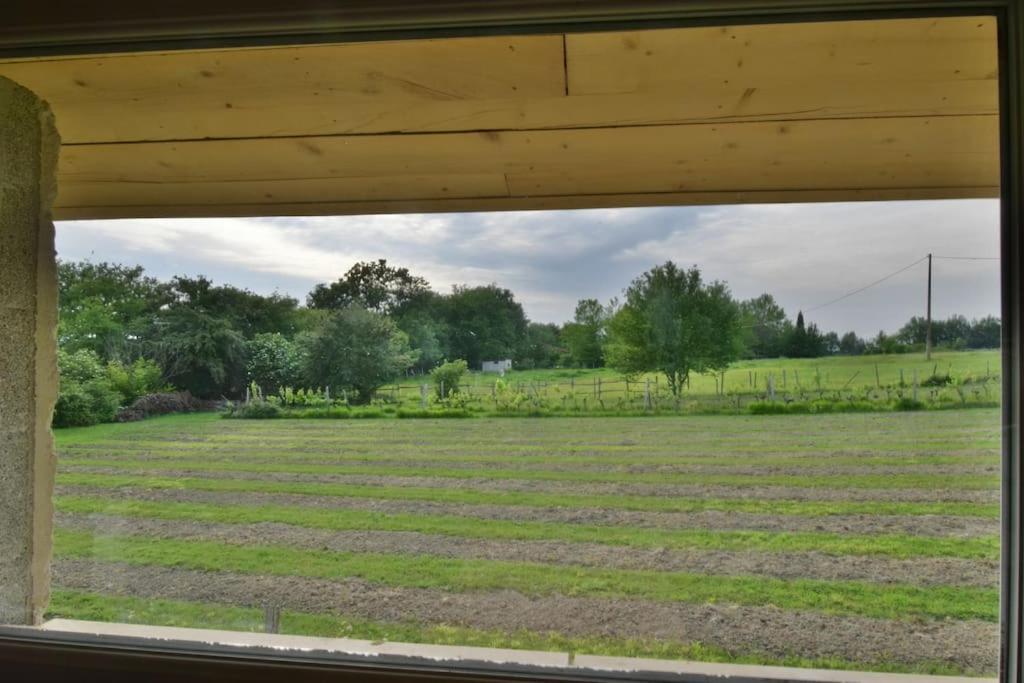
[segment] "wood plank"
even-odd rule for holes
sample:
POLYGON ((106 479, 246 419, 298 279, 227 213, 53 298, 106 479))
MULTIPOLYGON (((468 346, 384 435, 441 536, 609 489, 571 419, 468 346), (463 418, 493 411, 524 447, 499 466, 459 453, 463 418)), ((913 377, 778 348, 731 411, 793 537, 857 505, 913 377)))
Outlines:
POLYGON ((60 160, 58 207, 207 204, 215 216, 218 206, 260 201, 260 193, 272 193, 267 205, 296 202, 441 200, 446 197, 507 196, 517 197, 618 195, 670 192, 786 192, 812 190, 944 189, 952 197, 958 189, 998 186, 998 118, 990 115, 973 116, 795 121, 785 124, 760 122, 497 133, 458 133, 93 145, 68 147, 60 160), (419 179, 403 187, 403 179, 419 179))
POLYGON ((419 106, 447 103, 457 105, 437 108, 450 117, 479 101, 549 97, 565 95, 563 39, 558 35, 469 38, 246 49, 187 51, 0 63, 0 74, 24 85, 45 98, 54 108, 65 143, 322 133, 369 126, 382 111, 414 118, 419 106))
POLYGON ((137 205, 219 205, 264 203, 270 205, 283 201, 291 203, 310 203, 345 200, 353 197, 365 202, 414 200, 425 197, 438 198, 465 198, 506 196, 508 191, 504 174, 415 175, 259 180, 219 180, 163 183, 110 181, 62 182, 59 192, 60 203, 70 206, 137 205))
POLYGON ((693 86, 737 83, 752 89, 765 84, 802 83, 818 92, 841 89, 854 82, 875 83, 882 98, 894 91, 893 84, 935 81, 995 81, 998 73, 995 17, 949 17, 888 20, 755 25, 566 35, 569 94, 627 94, 673 91, 683 98, 693 86))
POLYGON ((55 217, 60 220, 138 218, 169 218, 231 216, 278 216, 361 215, 385 213, 415 213, 546 210, 659 206, 712 205, 769 203, 922 200, 960 198, 995 198, 1000 194, 997 186, 983 187, 931 188, 856 188, 848 189, 717 192, 682 192, 524 197, 488 197, 451 199, 374 201, 321 201, 298 203, 223 204, 219 205, 181 203, 171 205, 89 206, 56 208, 55 217))
POLYGON ((0 64, 0 72, 38 91, 54 105, 65 143, 408 132, 495 131, 730 121, 996 113, 998 100, 995 27, 992 18, 946 18, 678 29, 566 36, 569 97, 566 90, 561 36, 489 38, 134 55, 0 64))

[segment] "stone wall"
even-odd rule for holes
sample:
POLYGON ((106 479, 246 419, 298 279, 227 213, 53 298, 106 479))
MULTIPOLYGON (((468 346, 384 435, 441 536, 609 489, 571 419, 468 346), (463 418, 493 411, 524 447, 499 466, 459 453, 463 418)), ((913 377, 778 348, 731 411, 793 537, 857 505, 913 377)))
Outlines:
POLYGON ((29 91, 0 76, 0 623, 38 624, 49 598, 49 565, 52 547, 52 494, 55 459, 50 423, 57 390, 56 352, 57 294, 53 227, 50 210, 56 193, 55 172, 59 141, 49 107, 29 91))

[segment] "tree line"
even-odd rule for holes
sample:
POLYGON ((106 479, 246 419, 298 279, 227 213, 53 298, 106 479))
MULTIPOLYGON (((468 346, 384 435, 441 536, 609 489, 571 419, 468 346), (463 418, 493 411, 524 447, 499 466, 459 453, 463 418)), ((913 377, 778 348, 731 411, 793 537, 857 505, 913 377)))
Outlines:
MULTIPOLYGON (((262 295, 200 277, 177 276, 165 282, 147 275, 141 266, 65 261, 58 264, 60 319, 58 332, 65 414, 71 396, 81 405, 100 403, 104 412, 141 394, 172 386, 197 396, 238 398, 253 381, 268 392, 284 386, 329 386, 357 401, 367 401, 379 387, 403 375, 429 372, 448 360, 464 360, 470 368, 479 368, 482 361, 511 358, 516 368, 612 367, 625 373, 662 372, 676 393, 691 374, 722 370, 735 359, 905 352, 924 346, 924 322, 915 316, 894 335, 881 332, 873 339, 821 331, 800 313, 793 320, 769 293, 743 302, 735 299, 724 282, 704 282, 698 268, 680 268, 670 261, 641 274, 624 291, 620 301, 579 300, 572 319, 561 325, 529 321, 513 292, 497 285, 456 286, 448 293, 435 292, 424 278, 382 260, 357 263, 336 281, 315 286, 304 302, 281 294, 262 295)), ((958 316, 933 323, 933 340, 939 348, 998 348, 1000 320, 990 317, 972 321, 958 316)))

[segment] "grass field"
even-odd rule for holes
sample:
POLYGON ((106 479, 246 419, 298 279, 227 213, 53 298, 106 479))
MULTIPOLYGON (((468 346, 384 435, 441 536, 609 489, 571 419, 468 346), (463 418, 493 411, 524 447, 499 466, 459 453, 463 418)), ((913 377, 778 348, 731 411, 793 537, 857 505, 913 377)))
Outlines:
MULTIPOLYGON (((922 353, 868 356, 836 356, 807 359, 777 359, 738 361, 722 374, 694 374, 678 399, 672 396, 663 376, 653 373, 626 378, 612 368, 516 370, 499 379, 496 374, 471 373, 460 388, 471 409, 522 412, 532 407, 563 412, 627 411, 645 408, 645 394, 652 396, 652 408, 673 413, 748 412, 751 402, 769 400, 769 377, 771 384, 771 400, 784 404, 822 399, 841 403, 852 400, 878 405, 904 398, 916 398, 931 407, 962 404, 989 405, 998 402, 1001 360, 999 350, 958 352, 936 352, 930 361, 922 353), (928 379, 938 376, 951 378, 948 385, 928 386, 928 379), (496 391, 495 382, 505 389, 496 391)), ((378 394, 383 401, 411 408, 422 407, 421 387, 430 377, 417 377, 380 388, 378 394)))
MULTIPOLYGON (((977 409, 934 412, 665 418, 306 421, 244 421, 199 414, 59 431, 56 553, 51 616, 261 631, 265 603, 281 607, 283 633, 622 655, 993 676, 998 650, 999 410, 977 409)), ((992 361, 979 353, 971 372, 992 361)))

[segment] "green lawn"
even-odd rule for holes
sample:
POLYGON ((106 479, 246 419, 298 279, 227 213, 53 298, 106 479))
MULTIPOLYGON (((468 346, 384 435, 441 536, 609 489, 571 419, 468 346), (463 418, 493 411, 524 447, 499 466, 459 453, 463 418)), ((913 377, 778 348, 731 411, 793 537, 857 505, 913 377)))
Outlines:
POLYGON ((973 640, 997 629, 1000 414, 996 408, 895 413, 761 416, 692 416, 660 419, 592 418, 437 420, 223 420, 215 415, 172 416, 138 423, 56 431, 59 455, 55 585, 51 616, 258 630, 266 581, 281 581, 284 632, 631 655, 935 673, 990 674, 997 664, 973 640), (694 610, 768 611, 783 623, 804 613, 837 625, 827 632, 855 634, 843 619, 912 634, 926 623, 930 646, 893 636, 892 649, 866 651, 852 634, 822 650, 794 651, 786 629, 671 638, 660 623, 607 621, 588 632, 569 634, 482 621, 487 601, 520 594, 541 615, 547 601, 598 601, 614 612, 642 615, 651 604, 683 619, 694 610), (345 609, 310 599, 324 582, 355 582, 374 599, 345 609), (350 551, 320 547, 322 533, 354 534, 371 545, 350 551), (377 611, 396 595, 409 595, 409 614, 377 611), (576 560, 576 552, 618 557, 615 567, 576 560), (458 597, 443 619, 423 609, 458 597), (199 581, 210 599, 200 604, 184 588, 199 581), (744 571, 716 571, 729 557, 743 563, 744 571), (628 567, 632 553, 645 553, 645 566, 628 567), (660 556, 688 569, 660 567, 660 556), (156 583, 142 584, 146 572, 158 572, 156 583))

